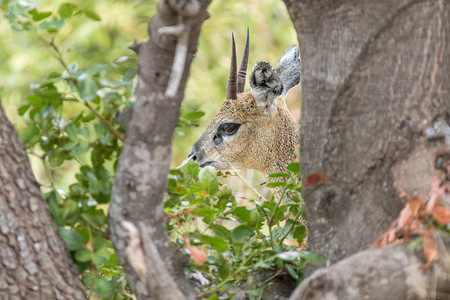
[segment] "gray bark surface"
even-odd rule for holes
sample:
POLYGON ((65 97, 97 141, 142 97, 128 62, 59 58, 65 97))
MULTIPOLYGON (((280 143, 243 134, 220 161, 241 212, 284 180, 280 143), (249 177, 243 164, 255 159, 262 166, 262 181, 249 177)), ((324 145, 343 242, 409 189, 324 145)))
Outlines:
POLYGON ((166 218, 163 208, 163 195, 165 191, 172 150, 172 135, 178 120, 180 107, 189 70, 196 48, 201 25, 207 17, 206 9, 210 0, 200 1, 161 1, 158 6, 158 13, 152 20, 149 27, 149 40, 144 43, 136 43, 132 47, 138 54, 139 76, 136 92, 136 101, 133 106, 130 120, 126 127, 126 137, 119 161, 111 203, 110 214, 110 233, 118 258, 126 273, 132 288, 138 299, 177 299, 180 294, 189 299, 195 298, 194 290, 184 275, 184 267, 188 259, 170 244, 166 228, 166 218), (145 254, 146 278, 140 278, 129 262, 126 253, 128 232, 122 227, 122 221, 129 221, 140 230, 140 243, 145 254), (187 42, 187 53, 178 89, 174 97, 165 96, 171 72, 177 47, 177 40, 187 42), (184 24, 190 35, 178 38, 172 35, 161 34, 160 27, 184 24), (178 290, 165 289, 161 286, 178 286, 178 290), (197 13, 189 6, 199 4, 197 13), (156 260, 162 260, 157 264, 151 264, 156 260))
MULTIPOLYGON (((308 249, 324 257, 329 265, 369 247, 389 226, 404 205, 395 196, 395 188, 402 188, 412 196, 426 192, 435 176, 444 179, 449 177, 437 162, 438 158, 448 160, 450 152, 449 114, 450 100, 450 2, 443 0, 401 0, 397 1, 383 0, 336 1, 332 0, 302 1, 284 0, 297 31, 302 61, 302 114, 300 151, 302 175, 304 180, 312 173, 321 173, 328 178, 326 183, 303 189, 308 221, 308 249)), ((310 267, 309 273, 316 267, 310 267)))
POLYGON ((450 256, 447 250, 450 246, 450 237, 443 235, 443 240, 439 239, 440 258, 430 269, 424 270, 418 268, 423 264, 421 251, 415 251, 407 250, 405 245, 393 245, 382 248, 366 250, 344 259, 328 268, 318 270, 302 282, 293 293, 289 300, 363 299, 413 300, 418 299, 440 299, 445 300, 450 298, 450 256))
POLYGON ((39 186, 34 177, 24 149, 18 139, 13 127, 5 115, 0 104, 0 263, 0 299, 86 299, 85 291, 65 245, 58 233, 39 186))

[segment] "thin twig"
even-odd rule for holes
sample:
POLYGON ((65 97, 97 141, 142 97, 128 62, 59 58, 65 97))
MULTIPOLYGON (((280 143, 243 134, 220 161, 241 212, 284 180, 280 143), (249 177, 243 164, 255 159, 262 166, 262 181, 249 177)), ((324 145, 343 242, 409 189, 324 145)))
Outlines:
POLYGON ((180 217, 190 213, 194 210, 196 209, 196 207, 192 207, 190 208, 175 214, 166 214, 168 219, 176 219, 180 218, 180 217))
POLYGON ((123 134, 117 131, 106 118, 105 118, 91 106, 90 106, 89 102, 85 101, 84 102, 85 106, 87 107, 93 112, 95 116, 99 118, 101 122, 105 125, 112 134, 119 139, 119 140, 124 141, 125 138, 123 134))
POLYGON ((261 198, 261 199, 266 200, 252 185, 242 176, 240 174, 236 168, 228 161, 228 162, 231 166, 233 170, 234 170, 236 174, 249 188, 261 198))

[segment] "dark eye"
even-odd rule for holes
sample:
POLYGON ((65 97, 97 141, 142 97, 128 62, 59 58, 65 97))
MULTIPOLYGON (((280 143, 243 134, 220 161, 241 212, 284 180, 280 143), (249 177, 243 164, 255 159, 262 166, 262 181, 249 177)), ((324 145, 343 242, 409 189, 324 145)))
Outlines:
POLYGON ((218 133, 222 133, 227 135, 231 135, 235 134, 241 125, 236 123, 223 123, 225 124, 221 124, 218 129, 218 133))

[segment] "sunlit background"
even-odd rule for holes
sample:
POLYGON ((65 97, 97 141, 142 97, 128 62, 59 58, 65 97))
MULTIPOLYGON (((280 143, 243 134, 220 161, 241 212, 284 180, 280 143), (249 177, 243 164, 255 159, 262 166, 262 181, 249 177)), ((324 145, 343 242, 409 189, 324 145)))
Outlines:
MULTIPOLYGON (((183 104, 186 108, 200 110, 206 113, 201 119, 199 127, 176 130, 174 137, 172 167, 179 165, 186 157, 192 145, 197 139, 210 118, 219 108, 225 97, 225 90, 229 69, 231 31, 235 34, 239 61, 245 40, 246 27, 250 28, 250 53, 248 73, 256 61, 266 61, 275 65, 283 52, 289 46, 297 43, 296 35, 285 6, 280 0, 234 0, 212 2, 208 10, 211 16, 202 27, 197 54, 193 62, 183 104)), ((142 41, 147 39, 148 22, 155 13, 157 1, 122 1, 100 0, 92 2, 78 0, 73 2, 79 7, 94 8, 100 16, 101 21, 95 21, 83 15, 76 15, 65 24, 54 39, 67 63, 77 62, 81 68, 99 62, 107 64, 120 57, 127 56, 132 60, 136 60, 135 53, 127 48, 135 40, 142 41)), ((49 52, 45 45, 34 33, 13 31, 8 21, 2 16, 0 20, 0 96, 7 115, 13 123, 17 131, 23 130, 25 126, 17 111, 31 93, 29 85, 41 82, 47 74, 53 71, 62 72, 62 67, 49 52)), ((53 172, 54 179, 61 188, 65 188, 70 184, 74 174, 79 168, 72 163, 67 162, 53 172)), ((293 115, 298 119, 300 114, 300 97, 298 88, 291 90, 288 99, 288 106, 293 115)), ((61 3, 66 1, 54 1, 42 0, 37 5, 40 10, 56 11, 61 3)), ((38 160, 31 158, 34 171, 41 183, 45 183, 46 177, 38 160)), ((244 172, 245 176, 257 183, 261 178, 251 172, 244 172)), ((74 114, 83 107, 79 105, 73 105, 74 114)), ((246 88, 250 87, 247 81, 246 88)))

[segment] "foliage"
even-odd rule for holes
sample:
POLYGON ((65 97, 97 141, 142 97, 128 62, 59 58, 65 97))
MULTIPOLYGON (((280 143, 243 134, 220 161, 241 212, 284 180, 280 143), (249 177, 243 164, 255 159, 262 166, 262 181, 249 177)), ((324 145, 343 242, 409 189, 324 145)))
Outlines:
POLYGON ((83 13, 88 17, 97 21, 99 17, 95 11, 78 8, 74 3, 62 3, 56 12, 38 11, 35 5, 23 1, 3 3, 7 10, 6 16, 15 31, 32 31, 46 46, 49 51, 62 67, 63 72, 52 72, 41 83, 32 85, 32 94, 27 97, 27 102, 17 110, 27 126, 18 136, 29 153, 40 159, 47 173, 49 185, 44 187, 46 199, 53 217, 87 288, 99 296, 106 298, 116 295, 116 299, 131 298, 131 292, 107 235, 107 221, 106 212, 110 197, 117 158, 120 152, 123 133, 113 122, 115 112, 131 104, 133 93, 133 80, 136 73, 135 60, 128 57, 122 57, 109 63, 96 63, 82 69, 77 62, 66 62, 54 41, 54 35, 58 33, 65 22, 74 15, 83 13), (78 161, 79 167, 73 182, 66 191, 58 189, 53 178, 53 170, 62 166, 67 161, 78 161))
MULTIPOLYGON (((129 299, 133 297, 107 235, 107 214, 117 161, 122 145, 123 131, 114 121, 115 112, 133 103, 137 59, 127 48, 133 39, 132 29, 141 28, 141 35, 134 38, 144 39, 149 18, 155 11, 155 1, 148 1, 134 12, 130 3, 118 0, 88 2, 77 0, 68 2, 42 0, 39 5, 25 1, 0 0, 0 11, 11 27, 10 33, 1 22, 0 60, 10 62, 1 65, 2 87, 2 103, 14 122, 20 138, 34 162, 33 166, 56 224, 91 296, 106 299, 129 299), (120 23, 117 16, 124 14, 124 7, 131 7, 127 21, 120 23), (108 11, 108 15, 100 15, 98 11, 108 11)), ((232 283, 244 282, 244 272, 252 270, 251 265, 257 258, 261 265, 254 270, 263 269, 274 273, 289 272, 293 278, 301 275, 302 260, 315 257, 305 252, 289 261, 283 254, 293 247, 283 244, 283 240, 296 240, 291 236, 296 229, 304 237, 304 227, 294 219, 288 225, 280 223, 283 214, 299 214, 300 210, 289 207, 302 200, 298 196, 289 202, 286 198, 277 205, 274 201, 263 202, 256 208, 239 207, 230 190, 218 182, 214 172, 206 170, 199 174, 198 167, 191 163, 181 169, 172 171, 168 189, 167 209, 170 214, 182 209, 188 198, 204 202, 189 202, 187 207, 195 208, 194 214, 171 219, 168 226, 173 230, 184 230, 190 223, 197 231, 185 231, 192 242, 192 247, 210 247, 208 261, 200 271, 215 270, 210 276, 212 283, 221 280, 225 274, 218 274, 217 267, 227 267, 228 275, 237 274, 240 278, 226 281, 221 287, 209 287, 221 293, 232 283), (235 218, 240 225, 231 230, 217 222, 235 218), (202 232, 194 219, 211 226, 202 232), (187 188, 190 196, 170 189, 187 188), (224 248, 224 242, 230 240, 233 247, 230 251, 224 248), (215 233, 220 231, 231 238, 225 240, 215 233), (271 226, 266 225, 267 220, 272 220, 271 226), (235 261, 227 261, 226 254, 235 261)), ((238 25, 229 17, 222 24, 209 22, 204 28, 207 38, 201 38, 197 57, 188 86, 187 101, 182 108, 174 143, 175 160, 186 153, 202 117, 206 114, 196 108, 200 105, 210 111, 217 109, 217 101, 222 101, 227 76, 230 30, 215 32, 218 27, 237 28, 243 32, 250 23, 266 32, 264 36, 272 40, 268 43, 256 34, 252 44, 252 55, 273 61, 294 39, 293 28, 287 36, 285 23, 291 26, 286 14, 286 21, 280 21, 279 10, 273 8, 275 2, 271 0, 255 4, 267 8, 248 12, 241 6, 240 15, 246 16, 246 25, 238 25), (273 34, 268 34, 264 25, 277 31, 273 34), (215 51, 210 55, 204 54, 214 46, 215 51), (258 47, 263 41, 266 46, 258 47)), ((242 5, 236 0, 221 4, 217 0, 211 7, 211 14, 234 15, 235 6, 242 5)), ((174 242, 181 246, 188 245, 179 233, 173 232, 174 242)), ((301 188, 290 182, 288 188, 293 190, 301 188)), ((261 292, 261 286, 248 288, 261 292)))
POLYGON ((301 185, 298 181, 299 175, 298 162, 288 166, 289 173, 276 173, 268 176, 279 181, 270 182, 265 185, 271 187, 278 196, 268 200, 259 195, 257 199, 249 199, 247 205, 240 204, 227 186, 218 182, 217 177, 231 176, 231 172, 217 172, 211 167, 206 167, 200 170, 198 164, 190 162, 180 169, 172 170, 168 183, 168 193, 164 207, 170 219, 168 226, 173 240, 181 247, 187 246, 188 250, 195 261, 202 252, 207 254, 207 260, 200 266, 194 263, 190 264, 187 272, 200 271, 210 283, 202 290, 202 295, 212 297, 219 296, 223 299, 230 297, 237 293, 244 293, 257 298, 268 290, 274 277, 287 276, 297 283, 302 277, 302 272, 306 261, 314 263, 322 263, 321 258, 304 250, 306 238, 306 228, 303 221, 306 217, 301 195, 301 185), (202 251, 192 252, 193 246, 202 251), (244 287, 242 291, 238 286, 244 287))

